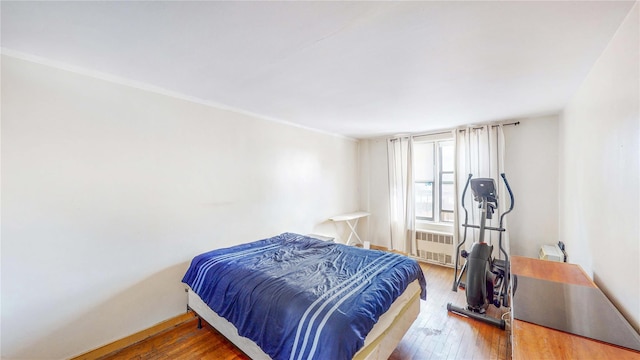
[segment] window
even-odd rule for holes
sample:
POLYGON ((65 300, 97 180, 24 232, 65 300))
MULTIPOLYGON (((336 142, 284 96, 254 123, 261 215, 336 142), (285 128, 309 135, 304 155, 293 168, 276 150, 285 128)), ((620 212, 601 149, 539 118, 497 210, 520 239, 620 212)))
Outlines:
POLYGON ((454 141, 448 140, 416 141, 414 145, 414 176, 415 210, 416 220, 423 220, 437 222, 453 222, 455 201, 454 190, 454 141))

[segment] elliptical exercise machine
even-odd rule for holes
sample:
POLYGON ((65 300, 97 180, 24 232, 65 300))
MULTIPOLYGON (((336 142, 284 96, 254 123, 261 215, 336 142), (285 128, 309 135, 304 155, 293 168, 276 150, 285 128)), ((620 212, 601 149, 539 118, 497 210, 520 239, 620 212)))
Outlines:
MULTIPOLYGON (((510 270, 508 255, 502 244, 503 226, 504 217, 514 208, 514 197, 505 175, 501 174, 502 178, 510 197, 510 208, 500 216, 499 227, 486 226, 486 221, 492 219, 494 211, 498 206, 495 180, 490 178, 480 178, 472 179, 472 174, 469 174, 462 196, 462 206, 465 212, 464 233, 463 241, 458 244, 456 253, 453 288, 454 293, 459 288, 466 290, 467 307, 463 308, 447 303, 447 310, 468 317, 505 329, 505 321, 485 315, 489 305, 509 307, 510 270), (465 196, 469 185, 473 193, 474 200, 478 202, 481 213, 480 225, 468 224, 468 212, 465 206, 465 196), (486 230, 499 232, 499 250, 504 256, 504 260, 492 258, 493 246, 484 242, 486 230), (474 242, 469 252, 461 249, 466 240, 468 228, 479 229, 479 241, 474 242), (466 259, 458 275, 458 261, 460 256, 466 259), (466 282, 461 281, 465 270, 467 274, 466 282)), ((514 275, 514 291, 517 284, 517 279, 514 275)))

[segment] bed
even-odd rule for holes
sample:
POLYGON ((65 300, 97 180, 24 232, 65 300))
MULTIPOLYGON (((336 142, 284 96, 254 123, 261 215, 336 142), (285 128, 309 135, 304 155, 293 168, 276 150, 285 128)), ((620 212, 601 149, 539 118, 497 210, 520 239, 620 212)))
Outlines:
POLYGON ((208 252, 195 257, 182 280, 188 287, 188 303, 190 308, 253 359, 387 359, 419 313, 420 299, 426 299, 426 284, 421 268, 415 260, 396 254, 353 247, 290 233, 285 233, 271 238, 208 252))

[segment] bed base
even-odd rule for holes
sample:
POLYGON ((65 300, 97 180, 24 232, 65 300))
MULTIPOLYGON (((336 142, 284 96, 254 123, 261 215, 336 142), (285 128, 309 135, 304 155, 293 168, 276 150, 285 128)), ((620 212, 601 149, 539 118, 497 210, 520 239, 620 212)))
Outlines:
MULTIPOLYGON (((354 356, 353 360, 386 360, 397 346, 420 312, 420 287, 417 281, 413 281, 393 304, 388 311, 381 316, 366 338, 364 345, 354 356)), ((202 318, 253 360, 272 360, 254 341, 239 335, 234 325, 217 314, 205 304, 198 295, 188 288, 188 307, 198 315, 198 328, 202 328, 202 318)))

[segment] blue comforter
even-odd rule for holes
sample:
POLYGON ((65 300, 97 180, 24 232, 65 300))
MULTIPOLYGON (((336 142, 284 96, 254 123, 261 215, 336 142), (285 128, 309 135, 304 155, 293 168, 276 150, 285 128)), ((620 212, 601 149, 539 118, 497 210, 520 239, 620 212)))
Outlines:
POLYGON ((426 287, 422 270, 416 261, 404 256, 391 253, 361 249, 290 233, 285 233, 275 237, 202 254, 194 258, 183 280, 215 312, 235 325, 240 335, 252 340, 274 359, 350 359, 363 346, 365 338, 378 319, 411 282, 418 279, 422 288, 421 298, 426 300, 426 287))

